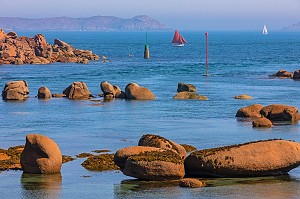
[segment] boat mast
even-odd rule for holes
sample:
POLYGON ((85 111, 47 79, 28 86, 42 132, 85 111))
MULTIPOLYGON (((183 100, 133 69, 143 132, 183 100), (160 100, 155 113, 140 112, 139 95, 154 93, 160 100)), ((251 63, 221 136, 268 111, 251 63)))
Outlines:
POLYGON ((146 42, 144 50, 144 59, 150 59, 150 54, 148 42, 148 35, 146 31, 146 42))

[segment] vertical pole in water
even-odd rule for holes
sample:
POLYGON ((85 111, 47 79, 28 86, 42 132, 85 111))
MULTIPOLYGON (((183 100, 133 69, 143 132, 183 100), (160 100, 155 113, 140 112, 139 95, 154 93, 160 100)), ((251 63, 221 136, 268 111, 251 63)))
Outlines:
POLYGON ((149 59, 150 58, 150 54, 148 42, 148 35, 146 31, 146 42, 144 52, 144 59, 149 59))
POLYGON ((208 32, 205 33, 206 39, 206 76, 208 76, 208 32))

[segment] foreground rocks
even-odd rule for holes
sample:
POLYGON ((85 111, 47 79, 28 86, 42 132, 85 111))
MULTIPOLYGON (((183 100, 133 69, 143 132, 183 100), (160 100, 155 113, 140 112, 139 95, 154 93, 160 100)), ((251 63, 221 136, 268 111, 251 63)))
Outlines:
POLYGON ((191 84, 186 84, 182 82, 179 82, 178 85, 177 91, 178 93, 172 98, 174 99, 189 100, 187 99, 200 100, 207 100, 209 99, 205 96, 201 96, 200 94, 196 93, 196 86, 195 86, 191 84))
POLYGON ((0 64, 47 64, 55 62, 67 62, 88 63, 89 60, 99 60, 99 56, 87 50, 82 50, 76 49, 65 42, 55 39, 53 47, 47 43, 46 39, 42 34, 38 34, 34 36, 34 38, 25 37, 23 36, 19 37, 16 33, 12 32, 6 33, 0 29, 0 64))
POLYGON ((52 174, 59 173, 62 165, 62 155, 58 146, 54 141, 47 137, 42 135, 36 134, 28 134, 26 137, 26 142, 25 147, 21 155, 20 161, 23 169, 24 173, 41 174, 52 174))
POLYGON ((185 171, 187 176, 208 177, 238 177, 261 176, 266 176, 286 174, 288 172, 292 169, 298 167, 300 164, 300 144, 292 141, 280 140, 266 140, 264 141, 252 142, 239 145, 235 145, 224 147, 202 150, 191 153, 185 160, 185 171))
POLYGON ((2 99, 5 100, 24 100, 28 97, 27 96, 29 93, 28 85, 26 81, 22 80, 18 81, 15 81, 7 82, 2 92, 2 99))

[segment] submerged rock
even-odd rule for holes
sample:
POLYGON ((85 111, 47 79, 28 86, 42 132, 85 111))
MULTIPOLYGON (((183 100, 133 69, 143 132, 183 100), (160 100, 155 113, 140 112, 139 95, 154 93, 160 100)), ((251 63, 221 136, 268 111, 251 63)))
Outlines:
POLYGON ((181 187, 192 188, 196 188, 203 187, 206 185, 203 182, 197 179, 191 178, 185 178, 181 180, 180 179, 179 186, 181 187))
POLYGON ((189 99, 198 100, 208 100, 208 99, 206 96, 202 96, 198 94, 193 92, 189 92, 183 91, 184 92, 180 92, 176 94, 173 98, 176 99, 180 99, 185 100, 189 99))
POLYGON ((253 127, 265 127, 269 128, 272 127, 272 122, 268 119, 264 117, 263 118, 259 118, 259 119, 253 121, 252 124, 253 127))
POLYGON ((193 152, 185 159, 185 171, 187 176, 191 176, 204 177, 208 176, 215 177, 237 177, 260 176, 268 176, 285 174, 294 168, 298 167, 300 164, 300 144, 296 142, 283 140, 263 140, 261 141, 253 142, 237 145, 201 150, 193 152))
POLYGON ((280 78, 293 78, 293 74, 285 70, 279 70, 278 72, 272 75, 272 76, 280 78))
POLYGON ((252 99, 254 98, 249 95, 243 94, 241 95, 236 96, 233 98, 238 99, 252 99))
POLYGON ((85 169, 93 171, 100 171, 115 170, 119 170, 119 168, 118 166, 114 164, 114 154, 100 154, 102 155, 92 156, 90 157, 82 163, 82 165, 85 169))
POLYGON ((52 174, 59 173, 62 165, 62 155, 58 146, 54 141, 47 137, 42 135, 36 134, 28 134, 26 137, 26 142, 25 147, 21 155, 21 159, 20 160, 24 173, 41 174, 52 174))

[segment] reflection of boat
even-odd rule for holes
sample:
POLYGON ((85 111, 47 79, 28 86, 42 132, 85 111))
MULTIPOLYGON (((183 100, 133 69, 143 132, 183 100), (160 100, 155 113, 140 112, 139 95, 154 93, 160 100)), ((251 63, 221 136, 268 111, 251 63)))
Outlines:
POLYGON ((181 36, 177 30, 176 30, 172 41, 172 45, 175 46, 181 47, 184 46, 185 43, 187 43, 185 39, 181 36))
POLYGON ((262 32, 262 34, 266 35, 267 33, 268 35, 268 31, 266 25, 264 25, 262 32))

